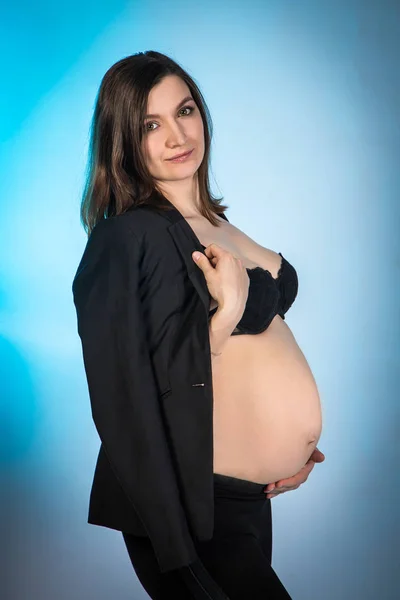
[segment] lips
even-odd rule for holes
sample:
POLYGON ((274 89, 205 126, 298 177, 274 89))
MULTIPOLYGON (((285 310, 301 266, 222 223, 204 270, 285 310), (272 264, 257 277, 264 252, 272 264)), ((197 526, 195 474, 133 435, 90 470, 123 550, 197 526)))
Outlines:
POLYGON ((174 159, 183 157, 188 155, 193 151, 191 150, 186 152, 185 152, 174 156, 166 160, 172 160, 174 159))

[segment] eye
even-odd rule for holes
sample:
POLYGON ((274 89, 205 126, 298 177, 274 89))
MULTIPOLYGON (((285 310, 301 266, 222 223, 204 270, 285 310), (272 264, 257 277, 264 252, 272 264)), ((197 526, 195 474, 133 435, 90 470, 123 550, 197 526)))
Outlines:
MULTIPOLYGON (((186 106, 182 108, 181 111, 188 110, 190 111, 189 114, 194 111, 194 107, 188 106, 186 106)), ((187 114, 183 116, 188 116, 188 114, 187 114)))
MULTIPOLYGON (((181 108, 179 112, 188 110, 190 112, 185 114, 181 115, 182 116, 190 116, 191 114, 195 109, 194 107, 190 106, 186 106, 182 108, 181 108)), ((148 132, 156 130, 153 128, 151 128, 147 127, 158 123, 155 122, 149 122, 144 125, 145 132, 148 132)))

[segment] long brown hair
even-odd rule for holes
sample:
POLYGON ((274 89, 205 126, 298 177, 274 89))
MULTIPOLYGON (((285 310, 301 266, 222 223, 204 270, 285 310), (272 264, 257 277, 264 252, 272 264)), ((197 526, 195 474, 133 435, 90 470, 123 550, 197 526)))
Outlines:
POLYGON ((197 171, 201 214, 215 226, 219 226, 219 220, 214 216, 225 212, 228 206, 220 204, 223 198, 216 198, 212 196, 209 183, 209 170, 210 148, 212 133, 212 122, 210 114, 202 94, 196 83, 182 67, 169 57, 156 51, 146 51, 137 53, 119 60, 104 75, 96 98, 94 112, 91 123, 86 177, 80 211, 81 221, 88 237, 96 224, 102 219, 121 214, 133 206, 144 204, 155 206, 162 210, 172 208, 162 193, 156 186, 156 182, 146 167, 141 148, 144 120, 150 90, 168 74, 178 75, 186 83, 202 117, 204 129, 204 158, 197 171))

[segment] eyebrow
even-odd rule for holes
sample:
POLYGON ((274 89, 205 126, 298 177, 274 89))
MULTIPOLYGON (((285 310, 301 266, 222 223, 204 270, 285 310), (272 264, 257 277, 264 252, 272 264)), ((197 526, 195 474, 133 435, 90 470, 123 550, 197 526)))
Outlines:
MULTIPOLYGON (((191 96, 187 96, 177 105, 176 110, 177 110, 184 104, 190 100, 194 100, 191 96)), ((147 114, 146 116, 145 114, 145 119, 150 118, 160 118, 160 115, 158 114, 147 114)))

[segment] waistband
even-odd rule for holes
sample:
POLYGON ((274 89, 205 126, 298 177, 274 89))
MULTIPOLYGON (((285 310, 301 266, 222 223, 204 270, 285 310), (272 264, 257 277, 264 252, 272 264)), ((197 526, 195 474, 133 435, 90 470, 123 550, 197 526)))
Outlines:
POLYGON ((266 498, 266 493, 264 490, 268 483, 262 484, 234 477, 216 473, 213 474, 214 482, 214 487, 216 491, 222 492, 226 491, 227 493, 236 494, 241 496, 260 497, 266 498))

